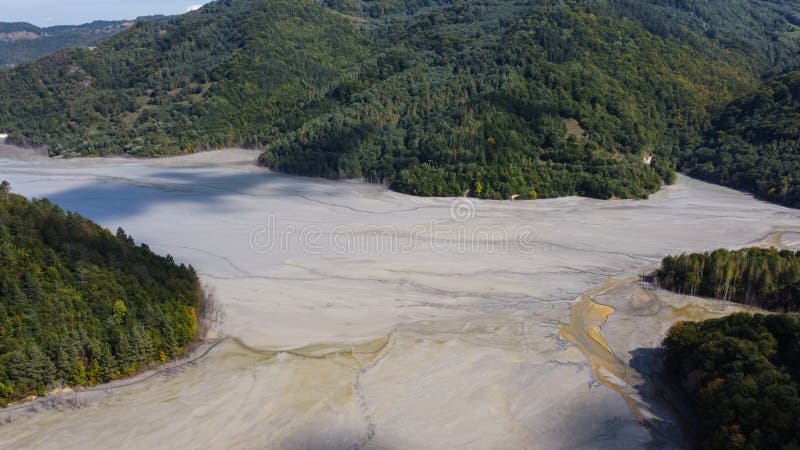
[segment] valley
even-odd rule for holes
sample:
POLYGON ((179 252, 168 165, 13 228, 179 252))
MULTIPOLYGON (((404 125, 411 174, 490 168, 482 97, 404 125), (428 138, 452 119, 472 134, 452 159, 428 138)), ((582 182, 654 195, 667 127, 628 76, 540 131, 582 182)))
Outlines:
POLYGON ((637 275, 654 270, 665 255, 770 242, 791 248, 800 226, 798 211, 754 199, 749 195, 682 176, 646 200, 605 201, 575 197, 530 201, 501 201, 411 197, 371 184, 292 177, 272 172, 256 164, 260 151, 224 150, 164 159, 91 158, 50 159, 4 145, 0 150, 0 171, 16 193, 31 197, 45 197, 112 230, 120 226, 156 252, 194 266, 201 280, 220 301, 222 316, 207 337, 209 343, 220 341, 206 356, 167 376, 157 376, 71 409, 39 408, 39 412, 8 415, 0 429, 0 446, 11 448, 128 448, 186 446, 220 448, 606 448, 684 445, 674 408, 650 382, 654 374, 652 351, 677 320, 717 317, 743 308, 646 288, 637 275))

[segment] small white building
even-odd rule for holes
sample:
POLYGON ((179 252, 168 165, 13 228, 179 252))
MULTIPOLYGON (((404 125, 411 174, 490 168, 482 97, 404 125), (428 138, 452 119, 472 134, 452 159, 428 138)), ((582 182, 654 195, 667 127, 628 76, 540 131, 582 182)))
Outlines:
POLYGON ((8 138, 8 134, 4 133, 0 133, 0 143, 4 143, 7 138, 8 138))

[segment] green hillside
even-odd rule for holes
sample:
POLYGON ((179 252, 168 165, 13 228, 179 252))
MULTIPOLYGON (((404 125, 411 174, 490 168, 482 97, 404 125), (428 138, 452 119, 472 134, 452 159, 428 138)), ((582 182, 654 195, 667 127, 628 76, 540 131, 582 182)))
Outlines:
POLYGON ((676 163, 688 161, 709 127, 712 114, 736 97, 756 88, 763 73, 791 65, 797 52, 800 5, 778 1, 540 0, 528 2, 493 0, 425 2, 413 0, 328 0, 322 5, 310 0, 220 0, 192 13, 157 22, 143 22, 101 44, 96 50, 68 50, 0 74, 0 132, 9 132, 17 145, 47 146, 52 155, 129 154, 135 156, 168 155, 229 146, 264 148, 263 164, 288 173, 335 178, 361 178, 390 185, 394 190, 419 195, 471 195, 485 198, 583 196, 632 198, 645 197, 673 179, 676 163))
POLYGON ((198 331, 195 310, 199 301, 199 283, 193 268, 175 265, 171 258, 157 256, 144 245, 137 246, 121 229, 115 235, 75 213, 66 213, 46 200, 28 201, 23 197, 9 193, 9 186, 4 181, 0 188, 0 406, 33 394, 41 395, 50 387, 62 385, 77 386, 92 385, 134 373, 151 363, 180 355, 198 331))

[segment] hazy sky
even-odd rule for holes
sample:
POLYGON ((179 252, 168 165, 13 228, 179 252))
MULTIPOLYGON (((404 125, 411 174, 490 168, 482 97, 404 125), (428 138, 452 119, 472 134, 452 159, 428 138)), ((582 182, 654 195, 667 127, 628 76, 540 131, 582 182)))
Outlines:
POLYGON ((189 9, 198 7, 208 0, 0 0, 0 22, 28 22, 41 26, 47 26, 67 24, 79 24, 101 19, 107 20, 132 19, 139 16, 159 14, 176 14, 185 12, 189 9))

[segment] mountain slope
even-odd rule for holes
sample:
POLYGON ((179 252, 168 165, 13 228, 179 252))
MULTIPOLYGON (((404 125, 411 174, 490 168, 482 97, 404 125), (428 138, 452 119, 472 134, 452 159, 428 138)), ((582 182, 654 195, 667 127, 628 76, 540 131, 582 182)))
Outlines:
MULTIPOLYGON (((0 123, 0 127, 12 131, 18 142, 32 145, 49 144, 52 153, 69 153, 73 150, 86 154, 127 153, 140 156, 170 154, 200 148, 242 144, 247 125, 249 102, 254 115, 264 112, 267 105, 259 103, 267 100, 292 106, 322 89, 335 77, 345 77, 355 59, 366 54, 364 42, 349 21, 310 2, 277 1, 261 2, 240 0, 214 3, 198 11, 161 22, 138 22, 135 27, 106 41, 94 51, 73 49, 60 52, 0 75, 0 123)), ((285 118, 283 111, 275 111, 274 116, 285 118)))
POLYGON ((699 142, 713 112, 740 94, 754 89, 763 71, 789 64, 796 45, 794 21, 800 7, 776 1, 712 1, 722 14, 691 2, 608 0, 602 2, 541 0, 525 3, 491 0, 435 3, 398 0, 326 2, 327 7, 308 0, 220 0, 192 13, 155 23, 143 23, 102 43, 95 51, 68 50, 0 74, 0 131, 10 132, 13 143, 48 147, 52 155, 127 153, 136 156, 166 155, 234 145, 264 148, 263 164, 290 173, 337 178, 357 177, 389 184, 395 190, 420 195, 471 195, 489 198, 561 196, 574 194, 604 198, 646 196, 674 177, 674 163, 699 142), (749 35, 734 39, 742 29, 752 29, 749 35))
POLYGON ((798 38, 798 27, 800 23, 800 10, 796 2, 784 0, 635 0, 613 0, 604 2, 613 15, 632 18, 656 35, 675 38, 688 43, 704 53, 713 52, 714 46, 708 46, 709 41, 722 48, 738 53, 746 58, 746 63, 763 71, 795 64, 800 45, 798 38))
POLYGON ((90 47, 95 46, 107 38, 127 29, 134 24, 130 21, 96 21, 91 23, 74 26, 58 26, 42 28, 26 23, 8 23, 0 22, 0 67, 9 67, 38 58, 64 48, 90 47))
POLYGON ((701 147, 683 162, 691 175, 754 193, 764 198, 795 207, 800 207, 800 71, 793 71, 770 79, 756 91, 733 101, 715 118, 713 127, 706 136, 701 147))

